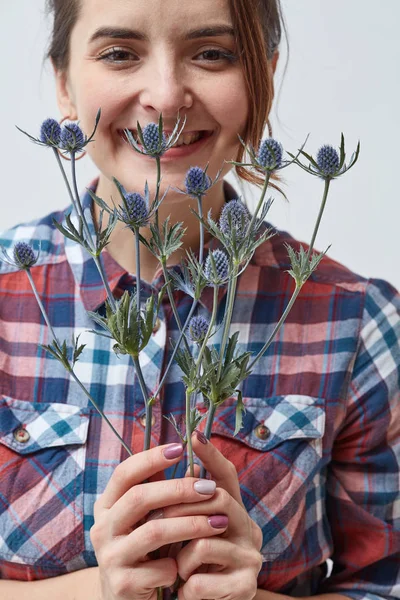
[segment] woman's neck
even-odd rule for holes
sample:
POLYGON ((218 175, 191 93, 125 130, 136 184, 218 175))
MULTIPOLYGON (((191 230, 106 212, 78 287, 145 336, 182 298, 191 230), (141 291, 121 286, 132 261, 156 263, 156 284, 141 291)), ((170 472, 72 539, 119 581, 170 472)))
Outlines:
MULTIPOLYGON (((168 216, 170 216, 170 227, 180 221, 186 229, 181 248, 169 257, 167 264, 168 266, 180 263, 186 257, 186 251, 191 249, 197 253, 200 243, 200 235, 199 220, 190 210, 198 211, 197 200, 170 190, 161 205, 158 213, 160 228, 168 216)), ((131 274, 136 274, 136 256, 134 233, 122 223, 118 222, 110 240, 107 250, 114 260, 131 274)), ((211 208, 214 221, 218 219, 225 200, 224 194, 223 179, 214 185, 203 199, 203 215, 207 216, 211 208)), ((141 243, 140 248, 140 259, 141 279, 150 282, 154 279, 155 274, 159 267, 159 262, 141 243)), ((96 192, 109 206, 113 208, 110 198, 119 198, 118 191, 112 182, 100 177, 96 192)), ((100 210, 97 204, 94 204, 94 219, 98 227, 100 210)), ((149 227, 140 229, 141 236, 149 239, 151 234, 149 227)), ((210 236, 205 229, 204 235, 206 243, 210 236)), ((149 197, 152 198, 152 190, 149 197)))

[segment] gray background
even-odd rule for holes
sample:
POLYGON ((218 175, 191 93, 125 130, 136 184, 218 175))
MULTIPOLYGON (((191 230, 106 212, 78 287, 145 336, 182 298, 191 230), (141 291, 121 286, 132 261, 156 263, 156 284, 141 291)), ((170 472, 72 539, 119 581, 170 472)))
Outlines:
MULTIPOLYGON (((360 138, 362 147, 359 162, 350 173, 334 182, 316 245, 321 250, 332 244, 329 255, 364 276, 384 278, 400 289, 400 271, 398 267, 400 210, 396 177, 398 157, 400 89, 399 79, 400 47, 398 24, 400 20, 400 1, 384 0, 378 4, 373 0, 336 0, 335 4, 321 0, 282 0, 289 33, 290 57, 288 69, 281 87, 282 72, 286 61, 285 43, 282 47, 282 59, 277 73, 276 100, 272 115, 274 134, 289 151, 298 148, 307 134, 311 133, 306 149, 313 154, 323 142, 338 146, 343 130, 350 155, 360 138)), ((1 154, 2 180, 0 230, 68 205, 68 199, 52 154, 29 142, 15 128, 15 124, 35 135, 42 120, 48 116, 58 117, 52 73, 49 64, 42 64, 50 27, 44 16, 44 0, 0 1, 0 16, 2 27, 0 42, 2 92, 0 99, 2 126, 1 154)), ((310 241, 323 190, 323 182, 292 166, 283 172, 289 204, 278 194, 269 216, 269 221, 304 241, 310 241)), ((80 162, 78 171, 80 187, 84 188, 97 173, 87 158, 80 162)), ((251 197, 254 191, 246 188, 246 196, 251 197)))

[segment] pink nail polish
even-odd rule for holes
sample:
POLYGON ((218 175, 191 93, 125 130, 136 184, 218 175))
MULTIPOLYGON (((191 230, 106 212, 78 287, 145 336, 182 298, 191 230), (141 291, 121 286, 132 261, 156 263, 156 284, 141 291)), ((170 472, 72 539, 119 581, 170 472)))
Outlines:
POLYGON ((198 440, 203 444, 207 444, 208 442, 208 441, 205 435, 201 432, 196 429, 195 432, 198 440))
POLYGON ((164 457, 171 460, 176 458, 182 455, 183 451, 183 445, 181 444, 172 444, 163 450, 164 457))
POLYGON ((213 515, 208 518, 208 521, 213 528, 220 529, 227 527, 228 523, 228 517, 224 515, 213 515))

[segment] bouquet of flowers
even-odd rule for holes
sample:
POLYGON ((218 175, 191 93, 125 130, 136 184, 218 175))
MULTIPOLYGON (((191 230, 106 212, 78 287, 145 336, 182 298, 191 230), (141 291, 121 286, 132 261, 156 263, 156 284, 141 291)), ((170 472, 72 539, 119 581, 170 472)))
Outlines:
MULTIPOLYGON (((171 224, 169 217, 160 225, 157 213, 169 190, 161 196, 161 156, 177 142, 185 127, 185 121, 178 118, 174 130, 168 136, 164 133, 162 114, 157 123, 150 123, 143 127, 137 122, 137 135, 125 129, 126 139, 134 151, 154 158, 157 175, 155 194, 151 198, 147 182, 143 191, 127 191, 119 180, 113 179, 121 199, 113 207, 89 189, 92 199, 100 208, 99 224, 93 236, 90 230, 82 207, 76 176, 76 159, 93 140, 101 114, 99 109, 93 133, 88 137, 75 122, 61 126, 55 119, 44 120, 38 139, 24 132, 35 143, 52 149, 66 185, 75 215, 67 214, 63 223, 54 221, 54 226, 65 236, 83 247, 92 257, 101 276, 107 295, 105 314, 89 313, 97 327, 91 333, 111 338, 115 353, 131 356, 146 407, 145 450, 149 449, 151 441, 152 410, 174 360, 182 371, 186 399, 185 430, 181 430, 173 414, 168 417, 182 443, 187 446, 190 474, 194 475, 191 435, 202 419, 206 418, 205 437, 210 440, 215 412, 229 398, 236 397, 236 419, 234 436, 241 430, 244 408, 241 389, 242 384, 268 349, 283 324, 303 286, 328 251, 313 254, 313 247, 327 200, 331 181, 347 172, 357 161, 360 148, 359 143, 347 166, 343 133, 339 151, 330 145, 322 146, 314 157, 304 151, 304 144, 295 155, 287 151, 289 159, 284 160, 283 146, 273 138, 263 139, 257 150, 240 139, 249 162, 228 161, 234 165, 250 168, 263 175, 264 181, 261 194, 252 216, 240 198, 226 202, 217 222, 210 211, 207 216, 203 214, 203 198, 220 177, 221 170, 213 181, 207 173, 208 167, 193 166, 188 170, 181 190, 174 190, 197 200, 197 211, 193 211, 199 223, 200 245, 198 253, 189 250, 179 271, 167 267, 168 259, 181 247, 185 231, 182 223, 171 224), (301 247, 299 251, 286 244, 291 266, 289 273, 294 281, 294 289, 290 300, 270 336, 257 354, 239 351, 238 332, 230 332, 238 278, 248 265, 258 247, 274 235, 273 229, 266 226, 265 218, 273 202, 273 198, 266 198, 271 175, 293 164, 324 181, 322 201, 308 250, 301 247), (156 391, 149 395, 138 357, 148 343, 165 293, 168 298, 180 332, 171 357, 156 391), (113 298, 100 255, 108 245, 118 220, 134 234, 136 253, 136 288, 134 292, 125 292, 119 300, 113 298), (159 261, 166 282, 160 291, 143 302, 140 283, 140 252, 142 244, 159 261), (173 289, 181 290, 193 299, 185 324, 181 322, 174 300, 173 289), (213 287, 213 308, 210 320, 195 314, 205 287, 213 287), (217 322, 218 291, 221 286, 227 286, 225 313, 221 323, 217 322), (204 242, 205 230, 218 245, 204 257, 204 242), (207 408, 206 416, 193 407, 193 398, 200 393, 207 408), (65 171, 60 153, 70 158, 71 183, 65 171), (220 328, 222 332, 221 343, 213 345, 213 337, 220 328), (151 236, 142 236, 144 228, 150 228, 151 236)), ((113 431, 130 456, 131 451, 76 374, 75 366, 86 346, 73 336, 72 343, 57 339, 30 272, 38 259, 40 250, 25 242, 18 242, 11 251, 1 248, 1 257, 17 268, 25 271, 53 340, 44 347, 66 369, 113 431)), ((207 476, 203 467, 201 477, 207 476)))

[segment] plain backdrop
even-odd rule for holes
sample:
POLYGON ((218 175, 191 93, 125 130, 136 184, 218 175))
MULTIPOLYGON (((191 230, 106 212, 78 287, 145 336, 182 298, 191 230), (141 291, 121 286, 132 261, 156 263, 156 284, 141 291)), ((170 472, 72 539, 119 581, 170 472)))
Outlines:
MULTIPOLYGON (((360 139, 361 152, 358 164, 347 174, 332 183, 327 207, 316 243, 316 248, 323 249, 332 244, 329 255, 364 276, 384 278, 400 289, 399 248, 400 201, 397 186, 400 90, 399 75, 400 47, 398 28, 400 17, 400 0, 337 0, 333 3, 322 0, 282 0, 288 30, 290 54, 287 70, 282 80, 286 59, 286 40, 282 42, 281 57, 276 79, 276 94, 272 117, 274 136, 290 151, 295 151, 310 132, 306 150, 314 154, 323 143, 339 146, 341 131, 345 136, 349 157, 360 139)), ((0 38, 1 72, 1 167, 0 230, 68 206, 68 198, 52 153, 33 144, 17 131, 15 124, 36 135, 43 119, 49 116, 58 117, 52 72, 49 63, 42 64, 51 25, 44 15, 44 0, 0 0, 0 15, 2 34, 0 38)), ((278 193, 268 219, 276 228, 287 230, 300 240, 310 241, 323 190, 323 182, 293 166, 283 171, 288 203, 278 193)), ((78 164, 79 183, 82 190, 97 172, 87 157, 78 164)), ((257 196, 257 190, 245 189, 248 200, 257 196)))

